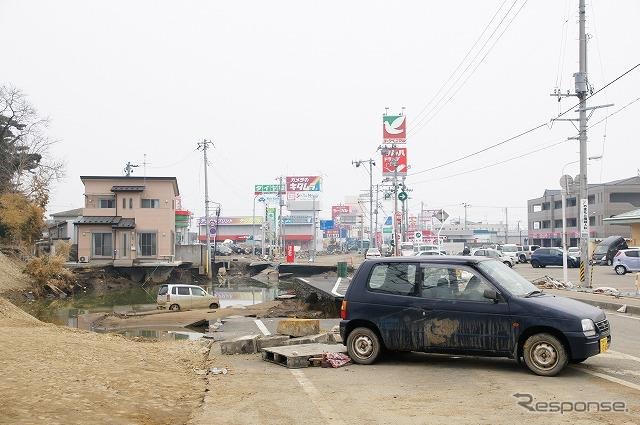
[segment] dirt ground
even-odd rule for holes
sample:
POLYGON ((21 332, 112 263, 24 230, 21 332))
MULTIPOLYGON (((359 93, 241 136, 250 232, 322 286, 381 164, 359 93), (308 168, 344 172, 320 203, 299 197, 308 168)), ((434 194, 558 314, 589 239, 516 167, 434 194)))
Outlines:
POLYGON ((0 252, 0 294, 4 294, 28 288, 31 286, 31 279, 20 271, 24 268, 24 264, 18 260, 10 257, 0 252))
POLYGON ((97 334, 43 323, 30 316, 4 299, 0 297, 0 375, 2 382, 0 386, 0 424, 27 424, 36 423, 59 424, 91 423, 152 424, 186 423, 193 411, 201 405, 205 389, 205 378, 196 372, 206 366, 208 348, 200 342, 179 341, 135 342, 116 335, 97 334))

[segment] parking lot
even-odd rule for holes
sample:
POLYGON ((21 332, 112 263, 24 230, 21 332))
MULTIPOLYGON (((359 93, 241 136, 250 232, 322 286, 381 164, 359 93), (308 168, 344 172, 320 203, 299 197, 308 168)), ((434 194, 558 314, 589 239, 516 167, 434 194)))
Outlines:
MULTIPOLYGON (((570 366, 557 377, 547 378, 534 375, 511 360, 503 359, 411 353, 396 353, 371 366, 350 365, 339 369, 308 368, 292 369, 262 361, 259 355, 221 355, 217 343, 211 349, 211 366, 229 368, 229 374, 210 376, 204 407, 193 418, 192 423, 201 424, 216 422, 235 424, 246 423, 310 424, 345 423, 419 424, 428 423, 508 424, 530 421, 543 421, 550 424, 627 424, 640 422, 640 344, 636 334, 640 317, 608 312, 612 328, 613 341, 609 352, 591 358, 579 366, 570 366), (624 412, 605 412, 605 407, 595 402, 624 402, 624 412), (563 412, 542 412, 550 406, 562 407, 563 412), (580 411, 586 406, 582 402, 590 402, 589 412, 580 411)), ((234 317, 224 323, 225 332, 232 334, 261 332, 254 319, 234 317)), ((275 331, 278 319, 264 319, 263 323, 269 331, 275 331)), ((322 321, 321 327, 328 330, 337 320, 322 321)))

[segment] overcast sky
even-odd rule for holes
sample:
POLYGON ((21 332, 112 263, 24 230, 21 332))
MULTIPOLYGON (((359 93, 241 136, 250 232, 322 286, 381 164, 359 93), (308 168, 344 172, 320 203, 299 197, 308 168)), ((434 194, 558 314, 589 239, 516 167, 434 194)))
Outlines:
MULTIPOLYGON (((54 153, 67 161, 67 177, 52 192, 50 212, 83 206, 81 175, 120 175, 127 160, 141 164, 146 153, 148 175, 177 176, 185 208, 203 214, 203 161, 195 145, 204 138, 212 139, 210 186, 211 198, 223 204, 223 215, 251 215, 254 183, 274 183, 278 175, 324 175, 323 208, 329 216, 331 205, 368 188, 368 174, 350 163, 355 159, 376 159, 375 181, 380 181, 381 117, 387 106, 393 113, 405 106, 411 135, 407 143, 411 172, 425 170, 493 144, 547 120, 575 103, 574 97, 559 103, 548 94, 558 85, 564 91, 573 88, 572 74, 577 71, 577 0, 500 0, 441 2, 411 1, 60 1, 0 0, 0 32, 3 42, 0 84, 11 84, 23 90, 42 115, 51 117, 50 136, 59 140, 54 153), (498 10, 497 16, 453 77, 449 78, 498 10)), ((563 165, 578 158, 578 141, 570 141, 500 165, 453 177, 449 176, 482 167, 559 142, 577 132, 565 121, 463 161, 407 178, 411 191, 410 208, 417 214, 421 200, 429 208, 444 208, 456 217, 464 212, 459 203, 468 202, 470 220, 504 221, 504 206, 509 207, 509 221, 526 220, 526 199, 540 196, 545 188, 557 188, 563 165)), ((638 62, 640 2, 636 0, 588 1, 589 79, 596 90, 638 62)), ((589 155, 605 156, 589 167, 590 183, 637 175, 640 153, 638 135, 640 105, 639 101, 589 131, 589 155)), ((614 107, 594 113, 592 124, 640 96, 640 73, 638 69, 590 100, 590 104, 616 103, 614 107)), ((567 166, 568 175, 578 174, 578 164, 567 166)))

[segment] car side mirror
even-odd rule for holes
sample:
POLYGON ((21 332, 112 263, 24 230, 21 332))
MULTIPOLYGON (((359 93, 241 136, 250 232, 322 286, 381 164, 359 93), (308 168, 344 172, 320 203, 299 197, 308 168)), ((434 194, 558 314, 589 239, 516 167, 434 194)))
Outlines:
POLYGON ((484 298, 490 299, 497 303, 499 300, 497 291, 493 289, 485 289, 483 293, 484 298))

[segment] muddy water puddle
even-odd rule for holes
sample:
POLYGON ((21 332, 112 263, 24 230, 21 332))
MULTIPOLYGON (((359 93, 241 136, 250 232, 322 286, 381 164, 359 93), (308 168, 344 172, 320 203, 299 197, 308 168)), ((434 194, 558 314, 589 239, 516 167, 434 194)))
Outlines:
MULTIPOLYGON (((106 313, 138 313, 156 310, 156 298, 159 286, 147 286, 124 290, 112 290, 100 293, 94 292, 81 293, 62 299, 42 299, 25 302, 21 307, 26 311, 42 321, 70 327, 93 331, 93 322, 106 313)), ((274 300, 280 293, 277 283, 265 284, 252 279, 237 279, 232 282, 216 282, 202 287, 219 297, 221 308, 236 306, 248 306, 274 300)), ((166 339, 182 340, 189 339, 199 339, 203 334, 204 328, 189 329, 179 328, 154 328, 152 329, 117 329, 112 331, 129 337, 161 340, 166 339)))

